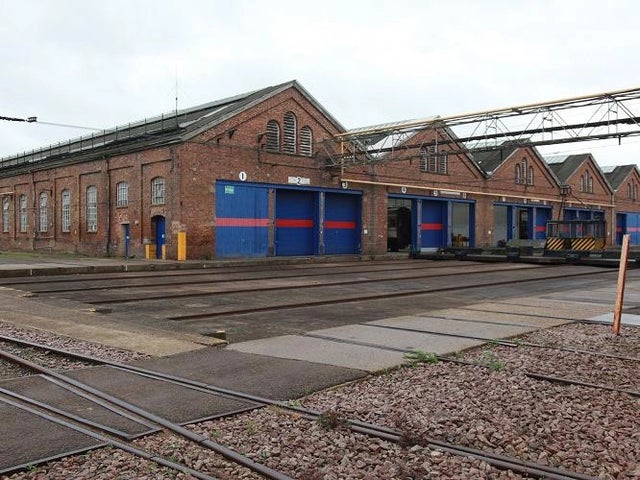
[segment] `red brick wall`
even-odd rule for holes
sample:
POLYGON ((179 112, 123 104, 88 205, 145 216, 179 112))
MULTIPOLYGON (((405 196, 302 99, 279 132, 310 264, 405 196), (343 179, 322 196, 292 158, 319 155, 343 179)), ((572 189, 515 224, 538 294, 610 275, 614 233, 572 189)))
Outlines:
MULTIPOLYGON (((503 196, 513 201, 521 196, 558 198, 557 186, 537 155, 530 149, 521 149, 487 180, 471 160, 462 154, 449 154, 447 175, 420 171, 420 149, 394 152, 393 161, 379 164, 344 168, 324 168, 326 151, 322 141, 337 133, 337 127, 295 88, 291 88, 208 130, 204 131, 181 144, 36 171, 0 179, 0 194, 11 191, 11 232, 0 232, 0 249, 47 249, 91 255, 122 255, 124 251, 124 224, 130 227, 130 254, 143 257, 145 243, 154 242, 153 217, 160 214, 166 218, 166 241, 168 258, 176 258, 178 232, 187 231, 188 258, 211 258, 215 251, 215 186, 217 180, 238 181, 240 172, 245 172, 247 182, 287 184, 290 176, 309 178, 311 187, 340 188, 342 180, 350 180, 348 188, 362 191, 362 253, 367 256, 385 253, 387 249, 387 195, 402 192, 426 197, 434 195, 433 190, 457 190, 476 202, 476 245, 491 244, 490 230, 493 224, 493 203, 503 196), (282 129, 284 113, 295 112, 298 129, 308 125, 314 133, 314 153, 313 157, 266 152, 264 134, 268 120, 277 119, 282 129), (98 230, 94 233, 86 231, 86 189, 91 185, 98 187, 98 230), (514 162, 526 158, 535 168, 535 183, 532 187, 514 183, 514 162), (37 232, 38 194, 43 191, 50 193, 47 232, 37 232), (65 188, 71 192, 71 232, 62 232, 60 204, 61 193, 65 188), (151 205, 151 180, 156 177, 164 177, 166 187, 166 202, 161 205, 151 205), (19 214, 17 201, 22 192, 28 197, 28 229, 25 234, 18 231, 19 214), (129 184, 129 204, 125 207, 116 206, 117 184, 123 181, 129 184)), ((413 145, 428 144, 436 139, 436 132, 426 131, 410 139, 413 145)), ((597 191, 584 201, 610 203, 604 187, 598 183, 597 191)), ((441 152, 454 148, 444 131, 437 136, 441 152)), ((640 205, 632 204, 633 209, 640 212, 640 205)))

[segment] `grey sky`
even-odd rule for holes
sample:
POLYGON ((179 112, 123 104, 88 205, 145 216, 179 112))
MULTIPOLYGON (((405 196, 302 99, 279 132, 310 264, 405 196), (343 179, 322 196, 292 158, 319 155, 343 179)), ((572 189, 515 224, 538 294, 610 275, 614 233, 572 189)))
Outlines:
MULTIPOLYGON (((106 128, 175 109, 176 81, 179 107, 187 107, 296 78, 347 128, 413 118, 462 113, 640 86, 640 63, 635 60, 640 47, 640 3, 631 0, 585 1, 516 0, 382 1, 196 1, 150 1, 0 0, 0 58, 2 62, 0 116, 35 117, 44 122, 106 128)), ((82 130, 0 121, 0 157, 89 133, 82 130)), ((614 142, 546 147, 543 152, 573 153, 591 151, 600 164, 628 164, 640 161, 640 140, 625 140, 620 148, 614 142)))

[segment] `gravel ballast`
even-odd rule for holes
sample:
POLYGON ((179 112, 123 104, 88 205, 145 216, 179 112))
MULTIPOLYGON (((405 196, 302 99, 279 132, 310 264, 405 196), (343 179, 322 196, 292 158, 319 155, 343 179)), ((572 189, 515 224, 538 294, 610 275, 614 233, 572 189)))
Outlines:
MULTIPOLYGON (((307 419, 283 409, 270 407, 188 427, 261 463, 299 479, 495 479, 528 478, 513 472, 500 470, 480 460, 449 454, 423 446, 425 438, 432 438, 562 468, 604 479, 640 479, 640 399, 623 393, 535 380, 524 375, 525 370, 637 390, 638 362, 546 349, 489 345, 463 353, 459 358, 482 361, 485 367, 452 363, 415 364, 301 398, 301 405, 331 414, 337 421, 332 426, 307 419), (353 418, 398 429, 404 433, 408 443, 402 446, 350 431, 339 422, 341 418, 353 418)), ((13 474, 9 479, 128 478, 190 478, 113 449, 100 449, 13 474)), ((640 328, 624 327, 621 337, 611 336, 609 326, 570 324, 524 336, 520 340, 639 357, 640 328)), ((261 478, 246 469, 231 465, 218 455, 164 432, 135 440, 136 445, 220 478, 261 478)))

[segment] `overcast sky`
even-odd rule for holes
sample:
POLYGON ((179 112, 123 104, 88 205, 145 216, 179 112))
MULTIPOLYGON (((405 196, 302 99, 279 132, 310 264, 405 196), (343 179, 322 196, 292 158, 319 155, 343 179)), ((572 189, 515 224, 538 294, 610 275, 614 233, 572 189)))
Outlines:
MULTIPOLYGON (((640 3, 635 0, 580 1, 520 0, 313 1, 186 0, 176 1, 0 0, 0 116, 37 117, 39 121, 105 129, 175 109, 176 90, 181 108, 296 79, 347 128, 436 115, 450 115, 640 86, 640 33, 640 3)), ((86 130, 0 121, 0 157, 90 133, 86 130)), ((544 147, 544 154, 592 152, 601 165, 627 164, 640 162, 640 140, 629 139, 620 146, 611 142, 544 147)))

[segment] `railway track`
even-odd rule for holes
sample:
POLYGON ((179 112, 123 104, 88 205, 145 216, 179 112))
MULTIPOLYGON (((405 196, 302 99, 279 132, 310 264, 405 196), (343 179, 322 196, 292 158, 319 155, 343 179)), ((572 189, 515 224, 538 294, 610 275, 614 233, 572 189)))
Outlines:
MULTIPOLYGON (((343 298, 331 298, 324 300, 297 302, 290 302, 262 307, 247 308, 231 310, 217 310, 193 314, 168 316, 168 320, 179 321, 185 321, 262 312, 266 312, 351 303, 364 303, 373 301, 408 298, 473 289, 496 287, 508 285, 517 285, 558 279, 557 275, 542 274, 516 280, 472 281, 474 280, 459 282, 455 285, 443 286, 436 286, 439 282, 434 279, 434 283, 425 288, 396 289, 391 292, 378 292, 366 295, 343 295, 343 298)), ((409 278, 389 279, 367 280, 320 285, 295 286, 296 289, 312 289, 325 288, 329 286, 382 283, 386 285, 405 280, 409 278)), ((208 296, 216 294, 199 292, 161 296, 148 297, 141 298, 135 301, 156 300, 170 298, 179 298, 208 296)), ((607 271, 598 271, 594 272, 580 272, 563 275, 563 278, 571 278, 598 275, 612 275, 607 271)), ((253 293, 261 289, 242 289, 244 290, 219 292, 219 296, 240 293, 253 293)), ((122 303, 122 299, 104 301, 97 301, 93 303, 100 305, 105 304, 122 303)), ((292 287, 269 287, 268 291, 287 291, 292 287)))
MULTIPOLYGON (((35 293, 61 293, 68 292, 136 288, 173 285, 177 283, 181 285, 219 283, 238 280, 245 281, 261 280, 272 278, 274 274, 274 266, 267 267, 245 266, 232 268, 222 267, 200 270, 151 272, 143 274, 135 273, 110 273, 99 275, 85 273, 81 274, 43 277, 35 277, 0 279, 0 285, 22 288, 28 288, 35 293), (38 289, 36 285, 53 285, 82 284, 78 287, 54 289, 45 287, 38 289), (143 284, 132 282, 132 280, 144 280, 143 284), (193 277, 197 280, 181 280, 193 277), (203 280, 199 277, 208 277, 203 280)), ((461 268, 455 264, 447 264, 427 265, 414 262, 408 263, 393 261, 386 264, 378 264, 373 267, 356 263, 332 265, 317 265, 312 268, 305 268, 298 266, 290 271, 278 271, 278 278, 314 277, 352 275, 361 271, 367 273, 373 273, 407 271, 443 270, 461 268)))
MULTIPOLYGON (((19 364, 62 383, 70 385, 98 398, 100 403, 106 402, 114 404, 144 419, 181 435, 224 456, 224 457, 268 478, 283 480, 290 478, 286 474, 276 471, 234 452, 223 446, 174 423, 114 397, 88 385, 7 352, 0 350, 0 358, 19 364)), ((288 402, 279 401, 222 388, 212 385, 141 368, 88 356, 61 349, 52 349, 48 346, 1 335, 0 340, 34 348, 39 348, 49 350, 61 356, 69 356, 85 362, 105 365, 142 376, 164 381, 252 402, 259 406, 269 405, 294 412, 312 421, 320 421, 326 413, 294 405, 288 402)), ((426 437, 412 438, 411 442, 453 454, 460 455, 484 461, 497 468, 514 471, 536 478, 545 478, 559 480, 577 479, 582 480, 593 480, 594 477, 534 462, 522 460, 504 455, 426 437)), ((104 434, 115 435, 113 430, 100 433, 88 433, 87 427, 100 428, 102 427, 75 416, 73 422, 82 424, 70 428, 86 433, 108 445, 124 449, 130 453, 156 462, 164 466, 193 475, 197 478, 215 478, 205 473, 163 458, 153 454, 112 439, 104 434)), ((406 444, 408 440, 403 432, 391 428, 353 419, 341 419, 342 422, 355 432, 395 443, 406 444)), ((52 419, 52 413, 60 414, 41 402, 37 402, 1 388, 2 401, 35 414, 42 415, 41 410, 46 410, 46 418, 52 419), (12 397, 10 401, 5 398, 12 397)))
MULTIPOLYGON (((608 275, 613 279, 616 274, 607 270, 566 267, 550 268, 539 267, 498 269, 470 268, 467 274, 458 274, 455 268, 439 269, 434 268, 425 273, 422 268, 418 273, 413 267, 405 272, 394 268, 395 278, 374 278, 376 274, 387 274, 391 269, 374 266, 372 270, 362 269, 352 277, 353 273, 345 272, 348 266, 340 267, 336 270, 327 266, 321 274, 313 275, 313 269, 305 274, 298 269, 290 271, 264 272, 253 277, 261 277, 270 273, 274 281, 285 280, 280 285, 262 291, 249 287, 241 289, 241 280, 235 279, 232 284, 227 284, 219 277, 211 283, 221 287, 220 291, 181 292, 177 295, 187 294, 186 298, 195 297, 226 300, 219 304, 213 317, 177 319, 169 320, 176 325, 202 325, 210 318, 220 318, 225 322, 235 317, 245 322, 248 318, 263 319, 263 314, 277 316, 282 321, 282 313, 292 309, 292 315, 312 319, 315 313, 320 313, 323 306, 330 308, 349 304, 349 310, 370 317, 370 312, 387 302, 394 310, 398 304, 423 310, 423 306, 417 306, 417 300, 431 298, 439 304, 455 298, 457 291, 472 292, 476 289, 478 298, 482 298, 488 292, 497 291, 501 288, 509 289, 512 284, 533 287, 530 291, 542 288, 547 292, 561 278, 583 279, 587 282, 596 282, 598 278, 608 275), (322 282, 331 271, 336 271, 338 278, 332 280, 343 284, 308 285, 303 289, 306 302, 292 302, 292 285, 305 277, 322 282), (248 306, 238 309, 238 303, 248 299, 248 306), (263 306, 251 306, 252 297, 263 306), (449 279, 456 279, 457 285, 447 283, 449 279), (500 276, 509 274, 514 276, 497 280, 500 276), (376 304, 377 299, 384 301, 376 304), (232 289, 239 288, 238 292, 232 289)), ((575 468, 547 470, 545 465, 530 458, 523 464, 513 455, 499 455, 470 443, 444 440, 440 435, 435 438, 424 434, 408 436, 405 430, 371 420, 366 422, 356 419, 369 417, 358 415, 349 415, 342 418, 349 427, 360 433, 404 445, 410 444, 423 445, 458 455, 464 455, 483 460, 498 468, 505 468, 520 472, 525 475, 543 478, 594 478, 587 475, 574 473, 575 468), (472 449, 465 453, 464 448, 472 449)), ((252 400, 240 392, 222 389, 204 382, 194 381, 177 376, 172 376, 150 371, 142 371, 133 372, 120 362, 111 362, 100 359, 90 365, 105 365, 116 371, 164 382, 175 386, 195 388, 218 395, 223 395, 247 402, 252 402, 253 408, 268 405, 284 411, 289 411, 312 422, 317 422, 331 411, 320 409, 297 409, 290 403, 256 396, 252 400)), ((506 340, 493 341, 489 336, 457 334, 446 334, 442 332, 416 329, 416 333, 427 333, 431 335, 452 336, 491 342, 493 347, 516 351, 523 351, 527 349, 543 351, 558 351, 608 360, 637 363, 636 356, 619 354, 608 352, 589 352, 581 348, 556 348, 541 343, 506 340)), ((613 385, 605 385, 595 380, 577 379, 540 369, 527 369, 519 368, 519 376, 542 385, 579 385, 600 395, 614 394, 635 397, 639 394, 636 388, 618 388, 613 385)), ((123 312, 131 308, 131 317, 137 317, 139 312, 150 311, 170 304, 174 311, 181 309, 184 314, 184 306, 178 302, 179 297, 174 298, 165 294, 155 295, 161 299, 150 299, 138 293, 138 287, 132 288, 132 294, 137 298, 137 302, 123 302, 123 312)), ((455 308, 461 308, 470 313, 476 312, 484 318, 477 323, 491 324, 490 313, 499 315, 500 311, 473 307, 468 307, 458 304, 455 308)), ((197 272, 197 280, 184 274, 175 277, 186 280, 185 286, 201 285, 206 287, 211 277, 200 276, 201 272, 197 272)), ((519 313, 514 312, 514 307, 505 304, 504 310, 513 315, 526 315, 534 318, 559 320, 559 316, 545 315, 538 312, 519 313)), ((456 358, 452 359, 444 358, 440 360, 453 360, 462 368, 481 363, 456 358)), ((64 298, 74 296, 73 288, 66 292, 50 292, 41 294, 64 298)), ((210 311, 203 301, 194 314, 206 314, 210 311)), ((472 322, 467 318, 451 318, 444 315, 440 318, 453 322, 472 322)), ((253 278, 249 281, 254 287, 264 281, 264 278, 253 278)), ((95 285, 96 289, 88 290, 94 293, 110 290, 95 285)), ((116 432, 102 433, 108 438, 117 437, 116 432)), ((80 362, 91 361, 90 356, 81 356, 80 362)), ((101 299, 110 300, 99 294, 95 299, 96 305, 101 299)), ((153 285, 147 288, 164 288, 164 283, 153 285)), ((144 458, 153 457, 153 453, 143 451, 144 458)), ((38 283, 45 293, 48 288, 44 283, 38 283)), ((53 349, 46 347, 50 352, 46 357, 54 357, 53 349)), ((81 428, 88 428, 93 431, 98 427, 85 425, 81 428)), ((361 323, 348 318, 350 324, 361 323)), ((519 321, 512 326, 524 326, 519 321)), ((496 322, 495 325, 505 325, 505 322, 496 322)), ((376 345, 368 345, 378 348, 389 348, 376 345)), ((207 471, 202 475, 210 475, 212 471, 207 471)), ((182 284, 177 284, 173 286, 180 289, 182 284)), ((575 321, 567 315, 566 320, 575 321)), ((240 272, 240 277, 249 272, 240 272)), ((117 438, 126 443, 127 439, 117 438)), ((123 288, 115 288, 116 293, 123 288)), ((89 365, 81 362, 79 366, 89 365)), ((17 398, 10 401, 20 402, 17 398)), ((182 466, 194 466, 189 463, 182 466)), ((33 345, 36 349, 42 346, 33 345)), ((554 465, 564 465, 560 462, 554 465)), ((522 304, 521 309, 527 306, 522 304)))

